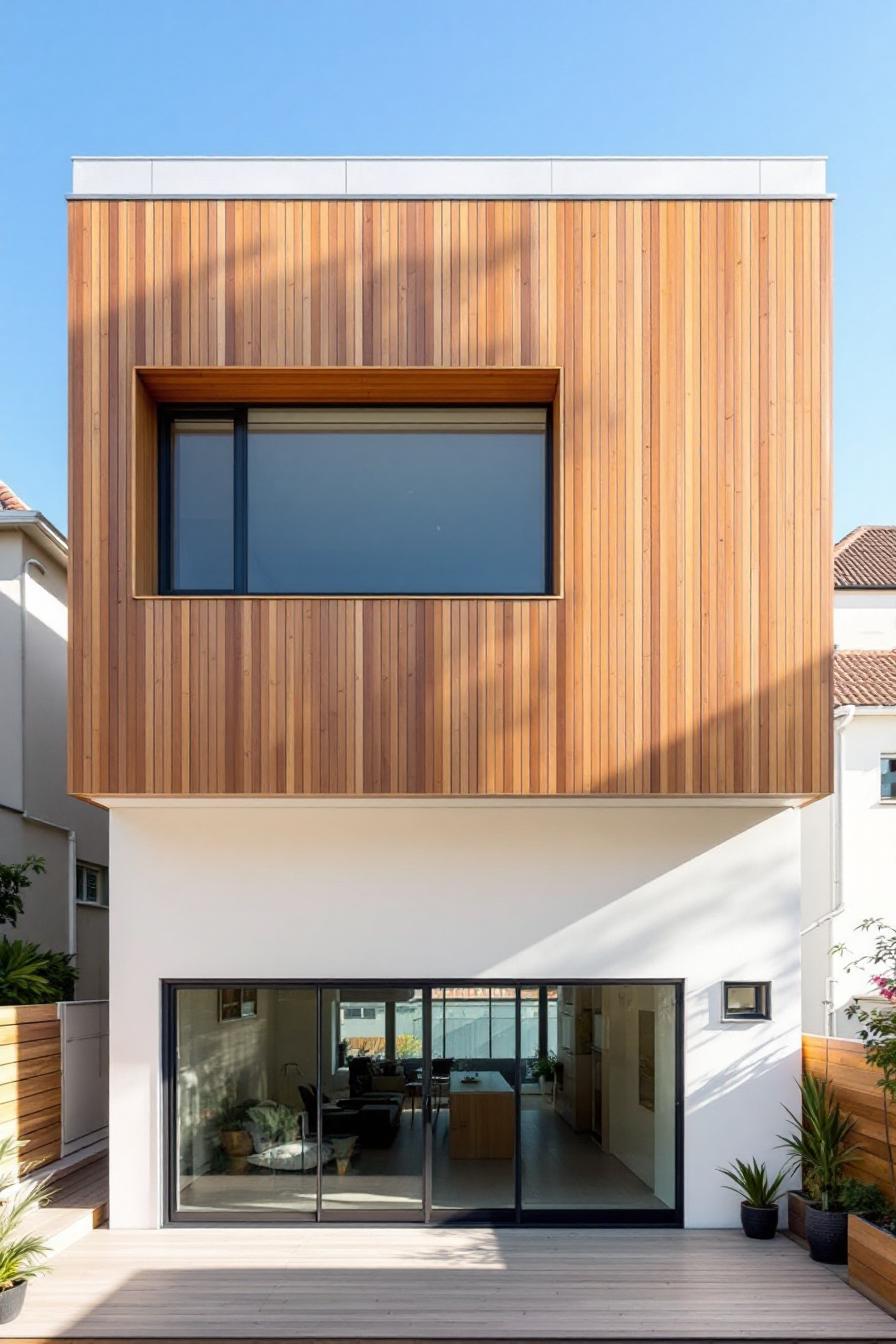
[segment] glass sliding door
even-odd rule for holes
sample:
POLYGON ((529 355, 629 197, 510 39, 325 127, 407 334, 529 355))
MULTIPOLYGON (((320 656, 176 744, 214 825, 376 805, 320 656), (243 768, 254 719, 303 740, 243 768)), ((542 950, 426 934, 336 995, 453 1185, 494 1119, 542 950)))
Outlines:
POLYGON ((531 1082, 524 1083, 521 1099, 521 1214, 603 1212, 626 1218, 633 1215, 670 1213, 676 1207, 677 1097, 677 1002, 674 984, 559 984, 523 991, 523 996, 540 994, 546 1018, 542 1038, 548 1045, 531 1082), (550 1004, 556 1008, 555 1028, 551 1023, 550 1004))
POLYGON ((175 1050, 173 1076, 174 1133, 171 1143, 173 1172, 172 1213, 201 1219, 285 1221, 316 1217, 319 1150, 314 1112, 303 1093, 317 1075, 317 994, 313 988, 228 984, 175 990, 175 1050))
POLYGON ((228 982, 166 989, 167 1162, 169 1215, 183 1221, 487 1221, 675 1224, 681 1217, 681 983, 642 982, 462 983, 416 986, 373 982, 285 984, 228 982))
POLYGON ((428 1032, 423 989, 392 986, 348 985, 323 989, 321 1001, 321 1111, 322 1133, 321 1217, 325 1220, 369 1216, 418 1220, 423 1218, 425 1125, 427 1113, 423 1063, 428 1032))
POLYGON ((514 1217, 516 1208, 516 1150, 518 1055, 517 991, 514 987, 473 985, 442 987, 432 989, 432 1215, 439 1219, 485 1210, 493 1217, 514 1217))

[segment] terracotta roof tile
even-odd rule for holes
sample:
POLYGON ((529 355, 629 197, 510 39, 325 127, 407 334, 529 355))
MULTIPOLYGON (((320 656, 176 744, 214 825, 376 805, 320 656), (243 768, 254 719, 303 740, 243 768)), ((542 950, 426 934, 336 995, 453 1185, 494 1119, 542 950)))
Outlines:
POLYGON ((835 589, 896 589, 896 526, 860 526, 836 543, 834 550, 835 589))
POLYGON ((838 651, 834 655, 833 681, 835 705, 896 705, 896 651, 838 651))
POLYGON ((29 511, 28 506, 15 493, 10 487, 0 480, 0 510, 7 511, 29 511))

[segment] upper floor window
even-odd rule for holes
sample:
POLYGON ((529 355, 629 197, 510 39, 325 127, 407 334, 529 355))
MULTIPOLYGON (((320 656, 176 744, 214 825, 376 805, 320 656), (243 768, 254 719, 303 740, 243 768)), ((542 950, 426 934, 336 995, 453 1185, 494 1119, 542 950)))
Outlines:
POLYGON ((896 754, 885 754, 881 756, 880 773, 880 796, 883 801, 896 801, 896 754))
POLYGON ((106 868, 91 864, 78 862, 76 866, 76 898, 79 903, 108 907, 108 874, 106 868))
POLYGON ((181 407, 162 416, 160 503, 162 592, 337 595, 539 595, 551 592, 550 453, 547 410, 539 407, 397 407, 243 408, 205 412, 181 407))

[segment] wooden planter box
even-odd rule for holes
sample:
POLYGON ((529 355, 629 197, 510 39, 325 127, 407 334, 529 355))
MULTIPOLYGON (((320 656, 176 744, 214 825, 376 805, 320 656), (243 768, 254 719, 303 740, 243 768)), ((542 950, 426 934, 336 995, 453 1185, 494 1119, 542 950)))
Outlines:
POLYGON ((60 1027, 56 1004, 27 1006, 0 1006, 0 1137, 12 1136, 24 1142, 20 1157, 20 1171, 43 1165, 59 1158, 61 1149, 61 1050, 60 1027))
POLYGON ((788 1218, 788 1232, 806 1242, 806 1212, 809 1202, 803 1195, 797 1192, 790 1191, 787 1198, 788 1218))
POLYGON ((892 1314, 896 1314, 896 1237, 856 1215, 849 1215, 849 1251, 848 1268, 850 1284, 892 1314))

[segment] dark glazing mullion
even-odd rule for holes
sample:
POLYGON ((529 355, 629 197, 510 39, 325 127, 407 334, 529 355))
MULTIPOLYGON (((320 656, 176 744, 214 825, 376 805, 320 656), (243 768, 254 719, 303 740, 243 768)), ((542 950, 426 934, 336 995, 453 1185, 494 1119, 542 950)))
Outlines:
POLYGON ((323 989, 319 984, 316 988, 316 1024, 317 1046, 316 1073, 316 1142, 317 1150, 316 1173, 316 1220, 319 1224, 322 1220, 322 1155, 323 1137, 322 1084, 323 1017, 323 989))
POLYGON ((515 1132, 514 1174, 515 1194, 515 1221, 519 1224, 522 1218, 522 1204, 521 1099, 521 1002, 522 990, 518 985, 515 992, 515 1132))
POLYGON ((233 420, 234 430, 234 572, 233 576, 234 592, 244 594, 248 591, 248 456, 247 409, 243 407, 235 409, 233 420))
POLYGON ((423 1075, 421 1093, 421 1106, 423 1142, 423 1223, 430 1223, 432 1214, 432 1159, 433 1147, 432 1124, 431 1084, 432 1072, 432 990, 427 988, 423 990, 423 1075))
POLYGON ((158 421, 158 521, 159 590, 163 595, 172 592, 173 574, 173 558, 172 554, 174 530, 173 519, 172 465, 173 444, 173 417, 160 411, 158 421))

